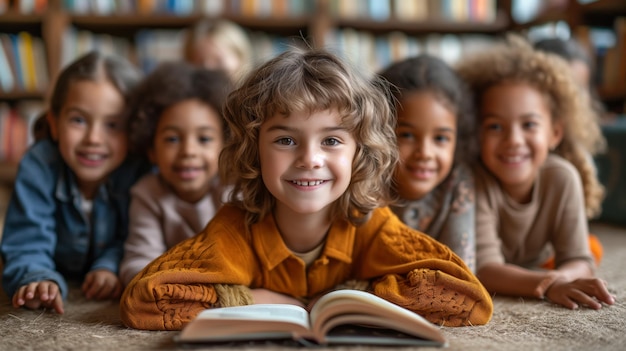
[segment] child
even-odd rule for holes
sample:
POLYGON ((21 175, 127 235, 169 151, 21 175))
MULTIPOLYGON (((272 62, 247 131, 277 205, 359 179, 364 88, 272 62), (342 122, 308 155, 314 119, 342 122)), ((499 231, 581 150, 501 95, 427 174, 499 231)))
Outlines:
MULTIPOLYGON (((476 94, 480 129, 480 149, 481 163, 476 174, 477 214, 476 222, 477 258, 477 275, 490 291, 497 294, 543 298, 572 309, 582 306, 599 309, 602 302, 612 304, 614 300, 601 280, 596 277, 594 260, 590 251, 587 218, 598 212, 602 195, 602 189, 596 178, 588 154, 598 152, 603 140, 585 95, 581 94, 565 62, 558 57, 536 51, 520 38, 511 38, 509 42, 496 45, 493 49, 465 60, 458 67, 460 73, 471 86, 476 94), (538 269, 550 256, 554 256, 555 270, 542 270, 538 269)), ((597 260, 602 253, 596 252, 597 260)))
POLYGON ((151 261, 179 242, 200 232, 221 206, 223 188, 217 179, 218 159, 226 134, 222 113, 222 106, 229 88, 229 78, 221 71, 211 71, 184 63, 164 63, 149 75, 136 90, 130 107, 131 139, 137 151, 143 150, 158 169, 158 174, 146 174, 131 190, 131 196, 129 236, 124 246, 124 257, 120 266, 120 276, 123 283, 128 284, 133 277, 151 261))
POLYGON ((234 81, 240 79, 250 67, 252 63, 252 47, 248 36, 244 29, 235 23, 222 19, 210 19, 206 18, 199 21, 192 27, 187 30, 183 54, 185 61, 210 69, 222 69, 226 71, 234 81))
POLYGON ((7 213, 0 250, 4 261, 3 288, 12 299, 13 307, 52 308, 59 313, 63 313, 63 300, 69 294, 66 279, 84 279, 81 290, 87 298, 103 299, 118 298, 122 289, 117 273, 128 224, 128 191, 145 167, 127 157, 127 123, 122 115, 130 89, 134 87, 140 77, 137 70, 125 60, 92 52, 78 59, 62 71, 54 87, 47 119, 52 138, 39 141, 30 148, 21 161, 7 213))
POLYGON ((420 314, 434 323, 456 326, 484 324, 490 319, 493 306, 489 295, 459 257, 448 248, 429 237, 406 226, 387 208, 377 208, 390 198, 388 187, 397 159, 392 112, 380 84, 375 86, 351 71, 336 57, 323 51, 298 51, 293 49, 267 62, 250 74, 239 88, 230 94, 225 106, 225 115, 232 137, 227 142, 219 158, 220 176, 236 181, 229 203, 221 208, 202 233, 177 245, 148 265, 128 285, 121 300, 121 318, 127 326, 142 329, 180 329, 205 308, 259 303, 289 303, 301 305, 340 285, 364 284, 373 293, 420 314))
POLYGON ((395 172, 395 186, 399 196, 405 202, 390 207, 406 224, 429 235, 448 246, 463 259, 470 269, 474 270, 475 256, 474 184, 471 173, 465 162, 474 156, 472 151, 474 123, 469 92, 465 84, 443 60, 429 55, 422 55, 394 63, 380 74, 396 88, 392 90, 396 108, 397 122, 396 131, 400 160, 395 172))

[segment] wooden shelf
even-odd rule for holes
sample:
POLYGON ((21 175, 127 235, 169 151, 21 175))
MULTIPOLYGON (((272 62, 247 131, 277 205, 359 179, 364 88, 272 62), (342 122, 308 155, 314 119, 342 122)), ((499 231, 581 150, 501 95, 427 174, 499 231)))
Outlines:
POLYGON ((508 21, 504 15, 498 15, 495 21, 489 23, 468 21, 464 22, 457 22, 446 20, 432 19, 416 22, 392 20, 394 21, 377 21, 366 19, 346 19, 336 18, 332 20, 333 25, 337 27, 347 27, 374 32, 382 32, 401 31, 411 35, 430 34, 435 32, 456 34, 467 33, 483 33, 496 34, 507 30, 509 25, 508 21))

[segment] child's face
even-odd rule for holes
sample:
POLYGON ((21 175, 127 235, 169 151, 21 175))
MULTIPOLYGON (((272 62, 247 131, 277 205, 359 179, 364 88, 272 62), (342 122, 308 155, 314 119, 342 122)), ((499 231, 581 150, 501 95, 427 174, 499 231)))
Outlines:
POLYGON ((400 196, 406 199, 417 200, 429 193, 447 177, 453 165, 456 142, 457 119, 455 114, 431 92, 414 92, 403 97, 401 103, 402 107, 398 109, 398 123, 396 130, 400 159, 395 175, 400 196))
POLYGON ((348 130, 341 126, 339 114, 334 109, 311 113, 295 112, 288 116, 278 114, 265 120, 261 127, 259 135, 259 151, 262 177, 265 185, 269 191, 276 199, 276 213, 289 214, 316 214, 329 210, 329 205, 342 196, 350 184, 352 172, 352 164, 356 150, 356 140, 348 130))
POLYGON ((482 120, 480 129, 481 141, 481 157, 484 164, 495 176, 500 182, 506 192, 519 202, 528 202, 531 191, 539 170, 545 161, 551 148, 556 147, 561 139, 562 129, 559 124, 553 124, 550 110, 546 98, 536 89, 526 83, 504 83, 492 87, 485 91, 481 100, 480 114, 482 120))
POLYGON ((221 69, 227 72, 232 78, 236 75, 243 63, 240 57, 229 47, 220 43, 210 36, 208 36, 202 39, 201 43, 197 46, 194 61, 194 63, 208 69, 221 69))
POLYGON ((124 99, 117 89, 107 80, 91 81, 84 80, 70 84, 68 93, 60 114, 50 121, 52 135, 58 142, 60 152, 64 160, 76 175, 79 187, 85 197, 92 198, 98 186, 107 179, 110 173, 122 163, 127 154, 127 137, 126 122, 121 116, 124 106, 124 99))
POLYGON ((161 177, 169 184, 178 197, 188 202, 194 203, 204 197, 210 189, 212 181, 218 170, 218 158, 223 145, 223 129, 220 117, 216 111, 206 104, 196 99, 188 99, 180 102, 170 107, 163 112, 159 120, 153 142, 153 147, 149 152, 150 159, 159 169, 161 177))

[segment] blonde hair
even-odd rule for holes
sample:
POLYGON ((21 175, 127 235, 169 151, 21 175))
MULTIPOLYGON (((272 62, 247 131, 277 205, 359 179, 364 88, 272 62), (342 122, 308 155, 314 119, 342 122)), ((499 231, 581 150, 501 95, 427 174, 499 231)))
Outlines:
POLYGON ((591 157, 605 148, 605 141, 598 123, 599 118, 591 105, 588 94, 583 93, 573 78, 566 61, 558 56, 536 50, 523 38, 516 36, 509 36, 505 42, 497 43, 489 50, 464 59, 457 67, 459 74, 469 83, 475 94, 478 103, 484 91, 493 86, 505 82, 522 82, 530 85, 542 93, 548 101, 553 122, 561 122, 564 129, 563 139, 553 152, 571 162, 578 171, 582 179, 587 217, 592 218, 600 213, 604 190, 597 178, 593 161, 591 157))
MULTIPOLYGON (((223 19, 217 19, 203 18, 186 31, 185 41, 183 49, 184 59, 189 62, 193 61, 196 49, 200 42, 205 38, 209 36, 216 40, 220 44, 230 49, 237 54, 237 55, 245 65, 250 65, 253 59, 252 54, 252 46, 248 35, 244 29, 236 23, 223 19)), ((250 67, 243 67, 244 70, 250 67)))
POLYGON ((257 222, 272 211, 275 199, 262 182, 258 148, 259 129, 266 119, 277 114, 289 115, 295 111, 315 112, 329 110, 336 110, 341 117, 341 122, 355 137, 357 148, 353 162, 352 178, 348 189, 333 205, 334 219, 346 219, 357 225, 367 220, 372 210, 389 202, 392 198, 389 186, 398 158, 395 136, 394 113, 388 99, 389 87, 380 79, 369 80, 353 71, 337 57, 323 50, 290 49, 252 71, 240 87, 230 94, 225 105, 224 112, 231 134, 220 156, 219 163, 220 174, 223 180, 235 180, 230 202, 246 211, 246 221, 248 226, 257 222))

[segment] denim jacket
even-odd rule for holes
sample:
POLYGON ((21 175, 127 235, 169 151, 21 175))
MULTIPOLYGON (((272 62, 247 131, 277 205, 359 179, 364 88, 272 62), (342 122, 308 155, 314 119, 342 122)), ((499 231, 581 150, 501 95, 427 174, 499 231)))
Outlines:
POLYGON ((106 183, 100 186, 94 199, 91 219, 87 217, 81 209, 81 198, 74 174, 62 159, 57 146, 50 140, 43 140, 32 146, 21 160, 6 216, 0 249, 4 265, 2 284, 8 296, 12 296, 20 286, 36 281, 51 280, 58 284, 64 299, 67 298, 68 287, 66 279, 82 280, 85 274, 95 269, 105 269, 117 274, 123 251, 123 244, 127 235, 128 223, 129 190, 131 186, 146 169, 144 163, 127 160, 110 175, 106 183))

